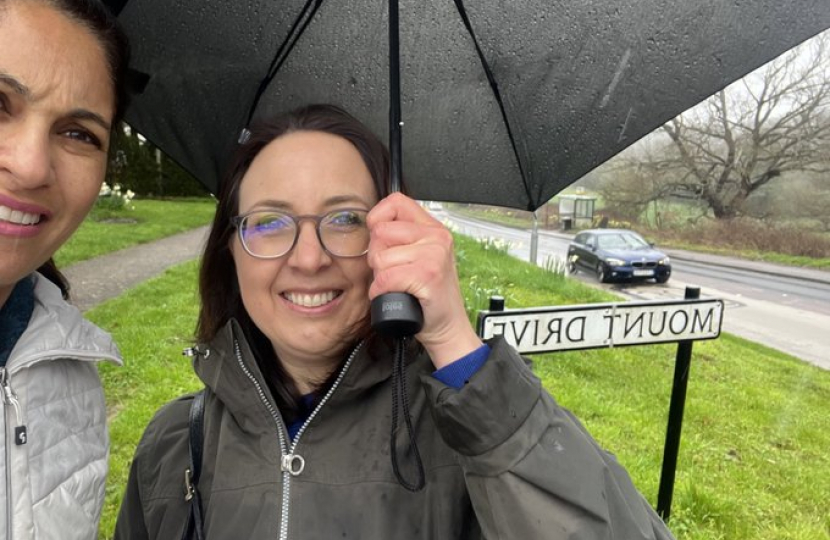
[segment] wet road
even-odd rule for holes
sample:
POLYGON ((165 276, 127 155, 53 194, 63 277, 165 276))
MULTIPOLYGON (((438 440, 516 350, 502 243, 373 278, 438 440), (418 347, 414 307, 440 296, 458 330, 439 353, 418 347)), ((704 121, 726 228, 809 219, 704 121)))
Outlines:
MULTIPOLYGON (((726 307, 723 330, 769 346, 830 370, 830 274, 802 272, 799 276, 797 270, 728 258, 670 250, 666 251, 672 256, 673 276, 667 284, 659 285, 652 282, 617 284, 599 284, 593 274, 579 272, 573 277, 591 285, 608 289, 627 298, 642 300, 683 298, 686 285, 700 287, 702 296, 724 299, 726 307)), ((438 211, 436 217, 447 220, 458 232, 477 238, 500 238, 510 243, 510 253, 522 260, 529 260, 530 246, 530 232, 500 226, 438 211)), ((569 239, 566 235, 545 232, 539 234, 537 263, 541 265, 553 258, 564 259, 569 239)))

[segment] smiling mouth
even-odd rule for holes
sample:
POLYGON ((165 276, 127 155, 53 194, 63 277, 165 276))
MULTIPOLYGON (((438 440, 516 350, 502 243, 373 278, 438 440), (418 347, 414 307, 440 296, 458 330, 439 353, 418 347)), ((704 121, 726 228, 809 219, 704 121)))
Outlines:
POLYGON ((309 294, 295 293, 287 292, 282 294, 283 298, 284 298, 293 304, 303 307, 319 307, 329 303, 341 295, 343 291, 328 291, 323 293, 309 294))
POLYGON ((25 212, 17 210, 14 210, 8 207, 0 205, 0 221, 5 221, 13 224, 26 226, 27 225, 31 226, 40 223, 44 216, 41 214, 25 212))

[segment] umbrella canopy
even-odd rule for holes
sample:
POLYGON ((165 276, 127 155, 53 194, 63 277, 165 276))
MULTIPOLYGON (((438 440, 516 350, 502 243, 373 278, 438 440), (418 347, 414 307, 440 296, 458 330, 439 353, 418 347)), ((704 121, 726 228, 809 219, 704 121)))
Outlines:
MULTIPOLYGON (((673 117, 790 48, 830 26, 830 3, 826 0, 621 0, 400 0, 400 55, 403 134, 403 173, 411 194, 418 199, 483 203, 534 211, 565 187, 673 117)), ((127 122, 215 192, 233 146, 249 120, 313 102, 329 102, 344 107, 383 137, 388 132, 389 108, 388 6, 385 0, 250 0, 243 2, 200 0, 114 0, 134 48, 133 68, 149 77, 128 111, 127 122)))

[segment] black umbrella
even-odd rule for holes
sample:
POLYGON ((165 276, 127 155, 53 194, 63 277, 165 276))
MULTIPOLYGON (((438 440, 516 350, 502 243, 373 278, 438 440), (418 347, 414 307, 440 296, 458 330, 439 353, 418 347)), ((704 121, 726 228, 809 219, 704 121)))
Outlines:
MULTIPOLYGON (((421 199, 483 203, 534 210, 564 188, 659 125, 781 53, 830 26, 830 3, 826 0, 568 0, 400 0, 401 89, 403 130, 403 167, 413 196, 421 199)), ((143 92, 136 96, 127 116, 129 123, 216 193, 219 175, 241 131, 251 119, 311 102, 330 102, 343 106, 380 134, 387 133, 389 118, 388 0, 303 0, 227 2, 204 0, 113 0, 134 45, 134 67, 148 77, 143 92)))
MULTIPOLYGON (((536 210, 556 193, 666 121, 802 41, 830 27, 829 0, 470 0, 305 0, 222 2, 207 0, 110 0, 132 39, 135 53, 133 67, 146 76, 146 85, 128 112, 128 122, 215 192, 224 163, 251 119, 316 101, 339 104, 381 134, 389 128, 395 182, 402 120, 404 124, 403 165, 412 196, 421 199, 482 203, 536 210), (400 44, 396 26, 400 1, 400 44)), ((390 452, 398 479, 408 489, 423 488, 424 474, 409 422, 401 352, 393 362, 393 399, 401 404, 419 474, 412 484, 399 475, 394 435, 390 452)), ((412 334, 420 328, 419 307, 412 298, 388 320, 393 333, 412 334)), ((373 302, 373 327, 382 329, 387 321, 376 317, 381 305, 401 305, 404 294, 373 302)), ((393 434, 398 409, 393 405, 393 434)))

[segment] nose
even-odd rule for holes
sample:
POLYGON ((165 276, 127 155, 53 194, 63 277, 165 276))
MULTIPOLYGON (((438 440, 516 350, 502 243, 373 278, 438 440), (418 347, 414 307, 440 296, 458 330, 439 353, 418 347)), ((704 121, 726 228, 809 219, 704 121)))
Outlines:
POLYGON ((3 133, 0 142, 0 170, 5 170, 13 183, 13 187, 20 189, 34 189, 47 184, 50 180, 53 166, 51 152, 49 131, 34 125, 19 125, 9 133, 3 133))
POLYGON ((304 221, 299 224, 298 237, 295 245, 289 255, 288 264, 301 271, 308 273, 313 273, 327 266, 331 263, 331 257, 324 249, 318 237, 314 222, 310 221, 304 221))

